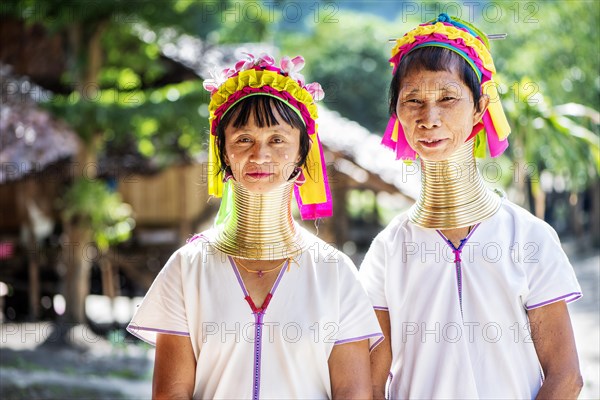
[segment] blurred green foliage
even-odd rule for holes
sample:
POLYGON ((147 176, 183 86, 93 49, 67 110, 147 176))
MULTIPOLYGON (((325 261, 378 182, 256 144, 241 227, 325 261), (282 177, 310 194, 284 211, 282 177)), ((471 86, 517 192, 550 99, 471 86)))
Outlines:
POLYGON ((92 98, 84 98, 76 93, 65 96, 56 96, 47 106, 56 114, 64 118, 73 126, 77 126, 79 134, 85 137, 89 137, 98 132, 102 133, 106 142, 113 142, 118 146, 127 144, 132 136, 136 139, 138 151, 145 157, 155 157, 158 165, 164 166, 185 159, 187 154, 197 154, 206 148, 208 125, 207 97, 198 81, 187 81, 177 84, 173 84, 154 89, 123 91, 112 89, 102 90, 92 98))
POLYGON ((324 102, 326 106, 359 123, 375 133, 382 133, 389 118, 387 94, 391 72, 388 61, 390 48, 386 40, 394 30, 393 25, 378 17, 345 12, 339 15, 337 23, 319 23, 314 25, 314 29, 310 32, 288 33, 280 41, 284 54, 302 54, 306 60, 305 72, 309 81, 318 81, 326 92, 324 102))
POLYGON ((503 17, 496 22, 494 18, 482 18, 481 25, 486 33, 508 33, 507 39, 492 41, 491 45, 497 69, 504 77, 512 101, 518 101, 515 84, 519 83, 525 76, 535 87, 535 91, 543 94, 551 105, 555 105, 573 102, 584 104, 598 110, 600 103, 600 23, 600 1, 571 1, 527 2, 496 2, 503 17))
POLYGON ((395 15, 390 4, 321 2, 199 1, 176 0, 163 2, 147 1, 122 2, 117 0, 64 2, 57 0, 22 0, 3 4, 2 12, 32 22, 41 22, 53 32, 67 33, 79 30, 81 51, 72 55, 64 82, 80 80, 90 59, 85 46, 94 33, 101 29, 102 62, 92 88, 73 88, 72 93, 54 98, 48 105, 52 111, 68 120, 82 137, 89 139, 100 133, 107 142, 131 142, 132 136, 141 154, 158 160, 161 166, 204 150, 207 139, 207 97, 198 78, 177 76, 154 40, 141 40, 135 30, 140 24, 157 33, 166 28, 176 34, 191 34, 211 45, 265 41, 281 47, 281 54, 302 54, 307 62, 304 72, 308 82, 319 81, 325 89, 325 105, 360 123, 376 134, 384 131, 388 118, 388 88, 391 72, 388 62, 392 45, 387 39, 399 37, 416 24, 435 17, 438 12, 461 13, 460 17, 474 23, 489 33, 508 33, 507 39, 492 41, 492 51, 503 87, 503 100, 513 131, 507 157, 536 165, 536 175, 545 170, 567 177, 574 190, 580 190, 598 177, 598 121, 592 116, 600 107, 600 30, 600 1, 506 2, 471 2, 459 9, 446 2, 398 2, 395 15), (561 111, 556 106, 575 102, 592 111, 588 116, 561 111))
POLYGON ((131 207, 122 201, 120 194, 109 189, 104 181, 79 178, 70 186, 62 199, 62 213, 65 220, 80 226, 89 227, 94 233, 94 240, 99 250, 104 252, 111 245, 121 243, 128 239, 135 225, 132 215, 131 207))
MULTIPOLYGON (((527 91, 523 90, 518 92, 516 101, 505 101, 505 110, 511 122, 512 131, 510 140, 513 145, 509 147, 508 156, 513 160, 533 166, 527 173, 534 193, 539 191, 540 174, 546 170, 566 178, 568 191, 578 192, 583 191, 592 179, 597 179, 600 171, 600 149, 598 141, 598 135, 573 120, 568 108, 563 112, 549 104, 548 98, 540 93, 533 93, 530 78, 525 77, 517 84, 522 88, 531 88, 527 91)), ((571 109, 578 110, 582 106, 573 104, 571 109)))
MULTIPOLYGON (((565 177, 569 191, 582 191, 598 178, 600 169, 598 118, 600 94, 600 37, 599 33, 600 1, 573 1, 569 2, 475 2, 462 8, 460 17, 482 28, 485 33, 508 33, 507 39, 492 41, 491 47, 502 88, 502 100, 513 132, 509 139, 511 145, 505 156, 495 161, 511 170, 521 163, 529 167, 527 182, 533 192, 539 191, 539 177, 544 170, 565 177)), ((337 14, 338 24, 312 24, 310 29, 294 34, 286 34, 280 41, 286 53, 306 55, 308 80, 317 80, 325 87, 327 106, 360 123, 375 133, 382 134, 388 119, 388 87, 392 71, 387 62, 392 45, 386 39, 399 37, 417 24, 432 18, 439 12, 455 10, 447 3, 430 1, 417 4, 398 4, 400 13, 387 19, 375 16, 343 11, 337 14)), ((522 170, 511 177, 504 173, 503 185, 512 185, 521 180, 522 170)))
POLYGON ((600 159, 598 113, 600 106, 600 29, 598 23, 600 19, 600 3, 595 1, 554 1, 550 2, 502 2, 494 3, 498 11, 495 18, 482 18, 481 25, 486 33, 508 33, 506 40, 491 41, 492 52, 503 88, 503 103, 512 128, 507 155, 511 160, 533 166, 528 173, 532 194, 539 193, 540 176, 545 170, 565 178, 568 191, 577 192, 582 191, 598 178, 600 170, 600 159), (556 106, 570 104, 564 108, 556 106))

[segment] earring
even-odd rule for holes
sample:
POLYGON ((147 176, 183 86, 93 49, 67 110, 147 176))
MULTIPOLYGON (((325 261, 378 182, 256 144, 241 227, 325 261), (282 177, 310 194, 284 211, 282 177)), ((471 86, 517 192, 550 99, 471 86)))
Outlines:
POLYGON ((225 182, 234 177, 230 166, 226 164, 224 169, 223 172, 223 182, 225 182))
POLYGON ((289 180, 294 180, 294 182, 296 186, 300 186, 305 183, 306 179, 302 168, 298 166, 296 166, 293 171, 292 175, 290 176, 289 180))

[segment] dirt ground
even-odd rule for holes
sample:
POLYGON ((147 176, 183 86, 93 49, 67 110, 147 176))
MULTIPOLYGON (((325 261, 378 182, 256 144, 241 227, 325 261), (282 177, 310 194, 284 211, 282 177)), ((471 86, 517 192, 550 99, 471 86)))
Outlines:
MULTIPOLYGON (((154 353, 151 347, 119 331, 113 331, 105 338, 97 336, 87 327, 79 326, 68 328, 67 333, 78 348, 67 348, 53 343, 51 334, 55 329, 51 323, 43 323, 0 324, 0 399, 150 399, 152 368, 154 353)), ((597 251, 591 254, 581 254, 571 258, 584 293, 583 298, 569 306, 572 317, 585 385, 579 399, 600 399, 600 255, 597 251)))
POLYGON ((122 331, 114 331, 109 334, 107 339, 97 336, 88 327, 78 326, 68 329, 68 335, 75 347, 54 344, 51 334, 56 328, 50 323, 29 323, 27 324, 3 324, 0 333, 0 398, 5 400, 18 399, 149 399, 151 395, 151 386, 153 351, 149 346, 124 335, 122 331))

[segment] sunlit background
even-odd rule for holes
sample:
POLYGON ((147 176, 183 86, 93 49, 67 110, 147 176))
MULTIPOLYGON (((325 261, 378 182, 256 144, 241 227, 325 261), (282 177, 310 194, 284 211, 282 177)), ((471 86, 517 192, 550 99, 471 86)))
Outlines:
POLYGON ((600 3, 593 1, 479 1, 457 2, 349 1, 18 1, 4 1, 0 6, 0 76, 2 81, 0 123, 0 391, 3 398, 149 398, 153 351, 123 331, 136 306, 171 253, 195 233, 210 227, 220 201, 207 198, 206 176, 214 172, 206 164, 208 97, 201 82, 246 54, 304 55, 307 82, 319 81, 327 94, 319 106, 319 125, 334 197, 334 219, 304 225, 335 247, 351 256, 358 267, 373 237, 396 215, 411 206, 419 191, 419 165, 400 163, 378 144, 387 122, 390 40, 443 12, 475 24, 488 33, 506 33, 508 38, 490 43, 501 82, 502 101, 512 128, 509 150, 502 157, 481 161, 480 168, 489 185, 504 190, 509 198, 555 227, 580 279, 585 296, 571 307, 585 382, 582 398, 600 398, 599 360, 600 182, 599 126, 600 120, 600 3))

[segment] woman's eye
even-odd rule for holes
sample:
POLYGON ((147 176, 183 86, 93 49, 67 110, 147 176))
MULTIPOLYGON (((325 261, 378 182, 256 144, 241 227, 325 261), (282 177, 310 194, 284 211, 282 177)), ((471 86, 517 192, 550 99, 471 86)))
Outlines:
POLYGON ((416 99, 409 99, 404 101, 406 102, 404 103, 420 104, 421 102, 420 100, 416 99))
POLYGON ((455 97, 451 96, 446 96, 442 98, 442 101, 451 101, 456 99, 455 97))
POLYGON ((283 139, 279 138, 274 138, 272 141, 275 143, 282 143, 284 142, 283 139))

